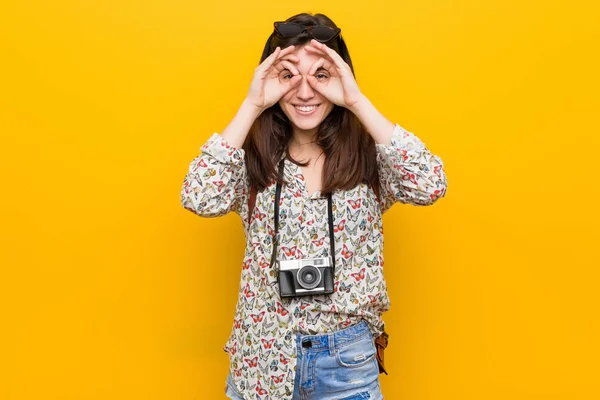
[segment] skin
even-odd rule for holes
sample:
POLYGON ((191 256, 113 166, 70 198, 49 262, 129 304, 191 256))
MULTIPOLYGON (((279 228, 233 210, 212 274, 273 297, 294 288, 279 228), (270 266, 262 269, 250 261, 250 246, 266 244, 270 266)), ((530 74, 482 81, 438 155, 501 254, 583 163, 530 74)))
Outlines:
POLYGON ((333 108, 333 104, 346 108, 354 113, 377 143, 387 145, 391 144, 391 137, 395 126, 381 114, 360 90, 348 65, 333 49, 315 40, 311 40, 309 44, 297 48, 293 46, 283 49, 278 48, 257 67, 247 95, 234 118, 223 131, 221 135, 228 143, 237 148, 241 148, 252 124, 264 110, 279 102, 284 112, 290 120, 294 129, 290 149, 292 156, 299 160, 309 160, 310 165, 303 170, 309 193, 320 187, 323 157, 318 157, 322 152, 314 143, 314 135, 318 126, 333 108), (317 104, 321 104, 314 116, 302 117, 295 115, 294 104, 317 104))
POLYGON ((334 103, 316 91, 312 85, 314 81, 321 82, 327 82, 330 78, 331 73, 322 66, 321 57, 310 50, 311 45, 305 45, 294 50, 293 55, 296 62, 283 64, 279 76, 280 82, 286 82, 295 77, 300 79, 278 102, 282 110, 289 120, 293 128, 293 136, 289 144, 289 149, 291 156, 303 162, 308 162, 307 166, 300 167, 304 177, 307 190, 310 196, 320 188, 324 158, 322 149, 314 143, 314 140, 318 127, 333 109, 334 103), (314 113, 309 116, 305 116, 298 113, 295 107, 305 105, 318 105, 314 113))
POLYGON ((278 102, 281 108, 290 121, 293 128, 293 139, 290 146, 300 146, 311 143, 316 134, 318 127, 333 109, 334 103, 313 88, 314 81, 325 83, 330 79, 331 73, 322 66, 322 58, 310 50, 313 46, 305 45, 294 50, 292 54, 297 61, 293 63, 282 63, 279 77, 280 81, 285 82, 295 77, 300 79, 278 102), (311 116, 303 116, 296 110, 296 106, 305 106, 308 105, 319 105, 311 116))

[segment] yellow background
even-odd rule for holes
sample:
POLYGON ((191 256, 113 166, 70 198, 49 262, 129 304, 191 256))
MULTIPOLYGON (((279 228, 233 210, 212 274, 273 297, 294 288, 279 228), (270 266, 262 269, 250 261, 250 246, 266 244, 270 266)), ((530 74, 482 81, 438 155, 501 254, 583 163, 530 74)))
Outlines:
POLYGON ((225 127, 243 100, 273 22, 303 11, 326 13, 341 27, 352 55, 360 88, 388 118, 418 135, 444 161, 449 180, 448 195, 432 207, 395 206, 384 218, 386 237, 386 273, 393 308, 385 317, 391 337, 386 356, 390 376, 380 376, 386 398, 414 400, 485 399, 600 399, 600 345, 598 247, 599 41, 599 7, 595 1, 330 1, 326 2, 113 0, 97 1, 8 1, 0 4, 1 264, 0 399, 80 400, 95 399, 221 399, 229 361, 222 349, 231 329, 243 248, 242 226, 237 215, 202 220, 180 206, 180 188, 188 166, 210 134, 225 127))

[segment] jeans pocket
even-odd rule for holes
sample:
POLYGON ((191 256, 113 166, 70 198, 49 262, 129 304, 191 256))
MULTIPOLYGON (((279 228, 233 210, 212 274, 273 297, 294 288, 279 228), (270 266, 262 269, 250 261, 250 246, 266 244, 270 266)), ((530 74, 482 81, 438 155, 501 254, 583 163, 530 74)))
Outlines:
POLYGON ((376 356, 376 348, 373 341, 372 336, 369 332, 361 337, 357 340, 342 345, 336 349, 336 360, 339 365, 344 367, 355 368, 370 364, 376 356))

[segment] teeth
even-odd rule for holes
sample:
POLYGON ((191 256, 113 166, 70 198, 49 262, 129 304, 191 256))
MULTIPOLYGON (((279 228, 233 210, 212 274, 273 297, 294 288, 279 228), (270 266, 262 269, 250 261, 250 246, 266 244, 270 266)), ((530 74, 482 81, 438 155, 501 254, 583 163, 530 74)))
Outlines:
POLYGON ((304 112, 308 112, 312 111, 318 107, 319 106, 296 106, 297 109, 304 112))

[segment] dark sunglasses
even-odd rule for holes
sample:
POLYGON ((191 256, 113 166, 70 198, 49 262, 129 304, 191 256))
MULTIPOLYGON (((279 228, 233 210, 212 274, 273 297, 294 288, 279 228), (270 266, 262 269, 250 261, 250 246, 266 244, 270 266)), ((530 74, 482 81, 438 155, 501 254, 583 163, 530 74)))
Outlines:
POLYGON ((341 33, 341 29, 322 25, 315 25, 307 26, 292 22, 274 22, 274 29, 277 34, 284 38, 288 38, 295 37, 305 32, 309 33, 314 39, 322 43, 324 43, 333 39, 341 33))

